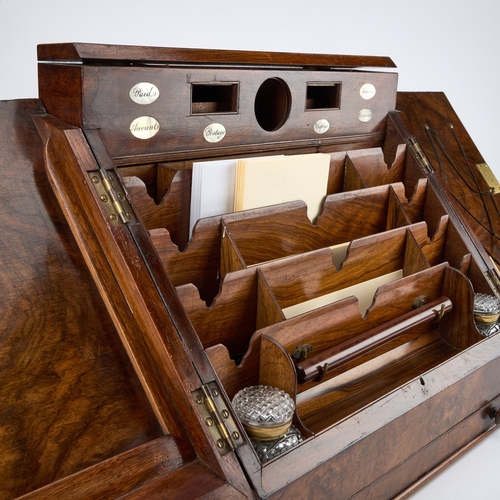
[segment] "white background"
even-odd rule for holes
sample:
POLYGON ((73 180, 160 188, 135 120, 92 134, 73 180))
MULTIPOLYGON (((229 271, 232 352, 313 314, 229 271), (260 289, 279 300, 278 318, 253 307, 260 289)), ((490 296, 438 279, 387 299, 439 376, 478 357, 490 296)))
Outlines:
MULTIPOLYGON (((498 52, 500 48, 500 2, 496 0, 343 0, 285 1, 257 0, 242 2, 222 0, 142 0, 88 0, 81 2, 70 0, 0 0, 0 100, 37 97, 36 45, 41 43, 80 42, 181 47, 390 56, 398 66, 400 90, 444 91, 485 159, 500 179, 500 158, 496 149, 500 141, 499 128, 500 69, 498 52)), ((500 432, 495 432, 416 493, 411 500, 472 500, 480 498, 500 499, 500 432)))

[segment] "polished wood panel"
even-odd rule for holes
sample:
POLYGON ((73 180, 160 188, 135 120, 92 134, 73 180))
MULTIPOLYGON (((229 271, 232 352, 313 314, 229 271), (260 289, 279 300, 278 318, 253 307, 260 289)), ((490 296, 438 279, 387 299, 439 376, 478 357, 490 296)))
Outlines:
POLYGON ((236 155, 241 153, 241 146, 253 147, 253 151, 262 153, 267 149, 295 149, 358 142, 361 138, 380 143, 383 139, 387 113, 395 109, 397 74, 388 72, 343 72, 330 70, 312 71, 282 67, 272 68, 272 75, 265 69, 242 70, 236 67, 225 68, 222 74, 216 78, 217 85, 225 82, 238 84, 238 107, 234 111, 205 114, 191 113, 193 83, 214 84, 213 69, 195 65, 189 68, 189 77, 186 79, 186 68, 182 66, 140 65, 120 65, 40 63, 39 68, 39 94, 48 112, 55 115, 73 125, 86 129, 98 129, 111 156, 129 165, 154 161, 193 160, 197 154, 202 157, 236 155), (147 115, 158 121, 157 133, 148 140, 135 137, 130 128, 134 120, 144 115, 145 110, 130 98, 130 90, 140 82, 150 82, 159 89, 159 98, 147 106, 147 115), (341 106, 304 111, 309 85, 340 82, 342 86, 341 106), (360 93, 360 87, 368 81, 378 89, 369 103, 373 118, 364 123, 358 119, 359 111, 367 105, 360 93), (205 128, 217 123, 224 127, 225 133, 221 142, 209 142, 204 137, 205 128), (274 114, 283 115, 274 128, 259 122, 259 111, 265 116, 274 114), (287 97, 284 105, 274 89, 266 86, 267 81, 281 82, 287 97), (314 123, 320 119, 326 119, 333 125, 321 136, 314 131, 314 123), (261 88, 265 89, 266 98, 260 106, 255 99, 261 88))
POLYGON ((0 145, 0 198, 1 212, 0 253, 2 301, 0 307, 0 435, 2 452, 0 456, 0 498, 7 499, 19 496, 158 437, 161 430, 129 361, 49 184, 44 167, 42 144, 31 118, 45 112, 39 100, 0 102, 0 145))
POLYGON ((466 225, 466 230, 472 235, 476 235, 489 254, 499 263, 500 259, 500 247, 498 235, 500 224, 500 193, 492 194, 476 165, 484 162, 483 158, 444 94, 437 92, 399 92, 397 100, 397 107, 401 112, 400 117, 408 128, 418 139, 434 170, 434 174, 454 207, 466 225))

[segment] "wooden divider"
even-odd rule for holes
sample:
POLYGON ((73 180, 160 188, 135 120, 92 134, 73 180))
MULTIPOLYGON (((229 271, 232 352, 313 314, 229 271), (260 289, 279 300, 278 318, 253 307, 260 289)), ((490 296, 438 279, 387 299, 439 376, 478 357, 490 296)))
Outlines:
POLYGON ((364 149, 347 152, 347 157, 346 168, 354 168, 356 171, 364 187, 371 187, 399 182, 404 182, 406 151, 406 145, 400 144, 397 149, 395 158, 392 165, 388 166, 385 162, 383 151, 379 148, 364 149))
POLYGON ((175 170, 158 167, 157 189, 161 193, 166 190, 157 203, 149 193, 146 185, 141 179, 135 176, 127 176, 123 178, 125 186, 134 204, 138 209, 146 229, 165 228, 169 231, 173 242, 183 251, 188 239, 189 217, 189 202, 191 190, 191 172, 187 170, 175 170))
MULTIPOLYGON (((262 272, 280 307, 284 309, 322 297, 337 291, 365 283, 370 280, 400 272, 402 276, 410 270, 420 270, 430 267, 411 232, 408 228, 400 228, 352 241, 348 249, 347 257, 338 270, 332 262, 332 250, 328 248, 302 254, 285 259, 261 265, 262 272), (406 256, 414 258, 412 262, 407 261, 406 256)), ((421 234, 425 229, 424 225, 414 229, 421 234)))
POLYGON ((154 229, 149 231, 150 236, 162 262, 174 286, 187 283, 192 283, 198 288, 200 296, 209 304, 218 292, 219 288, 220 260, 220 243, 221 233, 220 218, 208 218, 200 221, 196 227, 192 238, 183 252, 171 241, 169 232, 165 229, 154 229))
POLYGON ((487 286, 457 232, 404 144, 391 143, 392 165, 387 165, 382 148, 332 153, 327 193, 320 216, 311 224, 305 203, 299 200, 278 205, 200 219, 195 226, 190 240, 183 243, 187 218, 189 168, 158 167, 158 204, 150 197, 145 183, 133 177, 125 181, 131 196, 146 226, 183 306, 228 396, 232 398, 241 388, 258 384, 272 385, 288 392, 298 403, 294 422, 307 438, 409 380, 415 374, 431 368, 482 339, 474 325, 472 311, 473 289, 468 278, 471 274, 480 290, 487 286), (182 206, 175 212, 170 205, 182 206))
POLYGON ((375 400, 378 395, 399 386, 419 373, 431 368, 481 339, 471 320, 472 308, 453 307, 453 301, 459 301, 472 292, 470 282, 459 272, 444 263, 403 279, 397 284, 391 283, 379 289, 374 303, 364 320, 357 311, 356 300, 352 297, 287 321, 261 330, 260 366, 264 366, 265 380, 274 380, 274 385, 284 390, 295 390, 291 394, 296 400, 299 420, 312 432, 317 432, 346 415, 375 400), (294 360, 291 356, 298 346, 310 343, 313 349, 307 360, 294 360), (415 298, 426 296, 427 304, 415 309, 415 298), (298 365, 294 371, 290 367, 294 362, 298 365), (321 423, 316 417, 321 412, 321 423), (375 373, 386 374, 376 378, 375 373), (331 361, 332 367, 324 366, 331 361))

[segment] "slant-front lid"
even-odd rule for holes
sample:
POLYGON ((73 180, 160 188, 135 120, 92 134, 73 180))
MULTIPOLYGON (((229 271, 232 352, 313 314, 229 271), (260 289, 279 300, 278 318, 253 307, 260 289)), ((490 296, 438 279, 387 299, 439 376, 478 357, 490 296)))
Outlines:
POLYGON ((59 44, 43 44, 38 46, 38 61, 70 61, 90 63, 95 62, 112 61, 116 64, 126 64, 132 62, 156 64, 225 65, 274 66, 290 66, 326 68, 331 67, 339 68, 346 67, 381 67, 394 68, 395 64, 389 57, 315 54, 232 50, 224 50, 151 47, 78 43, 63 43, 59 44))

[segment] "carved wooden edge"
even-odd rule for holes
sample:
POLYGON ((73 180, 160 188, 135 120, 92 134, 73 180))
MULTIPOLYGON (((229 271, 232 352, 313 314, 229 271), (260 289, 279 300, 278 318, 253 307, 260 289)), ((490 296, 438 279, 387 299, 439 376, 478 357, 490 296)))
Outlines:
POLYGON ((270 66, 274 65, 287 66, 347 68, 356 67, 373 67, 396 68, 395 64, 390 57, 382 56, 334 55, 298 53, 232 50, 221 50, 186 48, 172 48, 83 43, 62 43, 58 44, 42 44, 37 47, 38 61, 82 61, 89 63, 110 60, 126 63, 135 61, 140 62, 188 64, 192 65, 207 64, 265 66, 270 66))

